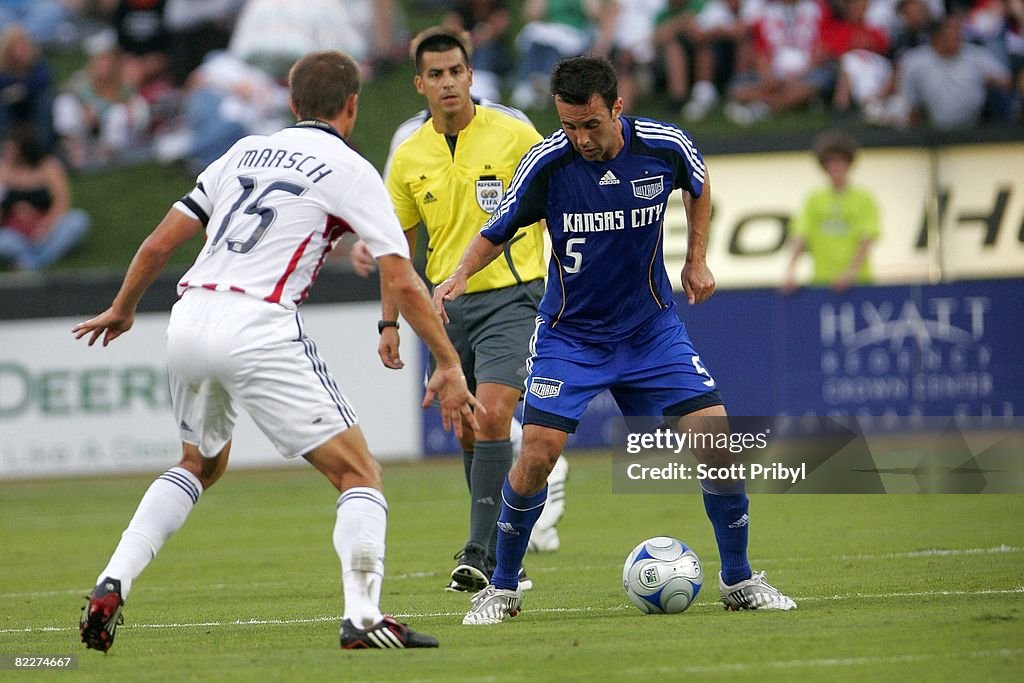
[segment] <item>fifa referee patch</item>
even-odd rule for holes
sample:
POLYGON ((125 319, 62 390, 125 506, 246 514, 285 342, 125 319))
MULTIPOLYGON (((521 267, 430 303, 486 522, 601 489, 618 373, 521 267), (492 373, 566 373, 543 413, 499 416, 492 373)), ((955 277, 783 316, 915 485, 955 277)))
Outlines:
POLYGON ((503 195, 504 188, 503 181, 493 176, 486 176, 476 180, 476 197, 479 207, 484 211, 491 214, 497 207, 503 195))

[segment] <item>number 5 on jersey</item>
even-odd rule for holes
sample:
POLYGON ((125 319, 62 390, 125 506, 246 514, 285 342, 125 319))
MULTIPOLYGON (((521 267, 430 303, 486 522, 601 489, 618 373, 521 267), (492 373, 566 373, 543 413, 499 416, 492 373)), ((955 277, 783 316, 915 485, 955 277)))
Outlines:
POLYGON ((566 256, 572 260, 572 263, 563 265, 565 272, 570 274, 574 274, 580 271, 582 264, 583 254, 575 250, 577 246, 581 246, 586 243, 586 238, 581 237, 579 238, 571 238, 566 241, 566 256))

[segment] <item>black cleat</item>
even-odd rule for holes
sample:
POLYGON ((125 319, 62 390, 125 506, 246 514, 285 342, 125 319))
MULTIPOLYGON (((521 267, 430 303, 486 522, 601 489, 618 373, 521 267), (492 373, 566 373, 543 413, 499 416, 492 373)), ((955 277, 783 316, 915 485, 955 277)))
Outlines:
POLYGON ((474 543, 466 544, 465 549, 454 556, 460 562, 451 573, 451 583, 447 590, 455 590, 475 593, 487 586, 489 582, 490 576, 484 548, 474 543))
POLYGON ((434 637, 414 631, 405 624, 397 621, 393 618, 385 615, 382 620, 365 630, 359 629, 352 624, 351 620, 344 619, 340 633, 340 649, 393 649, 416 648, 438 648, 438 641, 434 637))
POLYGON ((88 649, 94 649, 107 652, 113 644, 117 626, 123 624, 123 617, 121 613, 124 603, 121 594, 121 581, 106 577, 93 589, 86 605, 82 609, 82 616, 80 622, 80 631, 81 639, 88 649))

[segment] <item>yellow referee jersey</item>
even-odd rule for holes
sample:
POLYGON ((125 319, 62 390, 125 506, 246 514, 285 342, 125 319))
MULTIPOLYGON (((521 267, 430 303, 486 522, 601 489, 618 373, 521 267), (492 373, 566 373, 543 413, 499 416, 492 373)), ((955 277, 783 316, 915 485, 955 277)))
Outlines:
MULTIPOLYGON (((455 270, 467 245, 479 231, 507 189, 518 162, 530 147, 543 138, 533 127, 501 112, 477 105, 473 120, 458 135, 453 154, 444 134, 435 131, 432 121, 428 120, 397 148, 392 159, 386 183, 403 230, 411 230, 423 221, 428 235, 426 277, 434 284, 440 283, 455 270)), ((521 230, 505 249, 505 253, 469 279, 467 293, 486 291, 543 278, 545 273, 543 233, 539 222, 521 230)))

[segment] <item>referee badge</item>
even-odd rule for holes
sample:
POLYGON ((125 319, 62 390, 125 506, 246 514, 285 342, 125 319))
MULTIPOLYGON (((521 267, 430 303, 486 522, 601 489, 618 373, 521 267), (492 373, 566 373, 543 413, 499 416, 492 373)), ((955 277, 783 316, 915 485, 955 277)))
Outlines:
POLYGON ((487 177, 482 177, 476 180, 476 197, 478 204, 481 209, 489 214, 493 212, 498 206, 503 194, 503 181, 492 176, 487 177))

